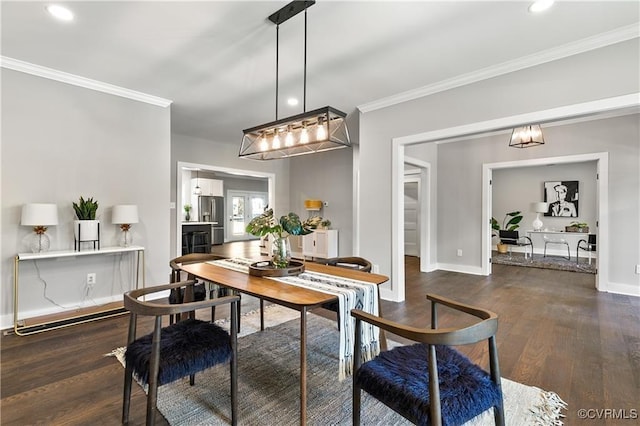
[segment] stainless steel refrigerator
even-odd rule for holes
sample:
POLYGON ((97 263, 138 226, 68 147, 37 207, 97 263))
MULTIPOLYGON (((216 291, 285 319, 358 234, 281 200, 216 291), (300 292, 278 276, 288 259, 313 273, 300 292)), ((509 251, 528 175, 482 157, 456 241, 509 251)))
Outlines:
POLYGON ((211 243, 214 245, 224 244, 224 197, 218 196, 198 196, 198 202, 199 222, 210 222, 212 226, 211 235, 211 243))

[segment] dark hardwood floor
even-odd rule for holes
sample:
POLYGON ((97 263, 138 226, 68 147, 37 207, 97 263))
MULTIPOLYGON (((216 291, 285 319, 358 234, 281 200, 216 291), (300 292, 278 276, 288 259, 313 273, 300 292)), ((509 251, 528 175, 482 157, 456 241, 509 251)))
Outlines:
MULTIPOLYGON (((601 293, 594 289, 594 275, 500 265, 493 265, 494 273, 488 277, 438 271, 424 274, 419 272, 417 259, 408 257, 407 262, 407 284, 406 301, 402 303, 382 302, 385 317, 418 326, 427 326, 431 314, 424 294, 430 292, 491 309, 500 315, 498 339, 502 377, 556 392, 569 404, 564 423, 570 425, 636 425, 637 419, 578 419, 578 409, 611 410, 640 410, 640 298, 601 293)), ((25 337, 9 334, 1 337, 1 387, 0 424, 5 425, 119 425, 122 399, 123 370, 114 358, 102 356, 114 348, 125 344, 128 316, 117 317, 25 337)), ((134 386, 131 424, 144 424, 145 396, 140 387, 134 386)), ((251 257, 255 246, 238 243, 217 247, 214 251, 251 257)), ((487 365, 485 345, 460 348, 480 364, 487 365)), ((465 320, 442 309, 441 326, 463 324, 465 320)), ((243 297, 244 310, 256 306, 256 301, 243 297)), ((165 425, 160 415, 157 424, 165 425)), ((151 327, 151 322, 144 322, 144 327, 151 327)))

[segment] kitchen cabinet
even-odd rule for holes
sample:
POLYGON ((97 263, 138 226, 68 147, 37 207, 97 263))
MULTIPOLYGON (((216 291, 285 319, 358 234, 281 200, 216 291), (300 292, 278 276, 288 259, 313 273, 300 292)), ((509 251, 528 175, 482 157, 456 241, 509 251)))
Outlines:
POLYGON ((327 259, 327 258, 338 257, 338 230, 328 229, 317 229, 312 233, 302 237, 302 242, 303 256, 307 257, 327 259))
POLYGON ((218 196, 223 196, 223 181, 221 180, 202 178, 191 178, 191 194, 194 194, 196 185, 199 185, 201 189, 202 193, 199 195, 218 196))

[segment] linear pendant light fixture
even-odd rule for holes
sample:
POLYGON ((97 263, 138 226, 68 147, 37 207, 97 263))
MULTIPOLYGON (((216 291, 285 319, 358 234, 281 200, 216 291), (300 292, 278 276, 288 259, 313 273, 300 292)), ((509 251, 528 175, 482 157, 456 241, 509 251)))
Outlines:
POLYGON ((545 144, 543 134, 540 125, 529 125, 521 127, 515 128, 512 133, 509 145, 510 147, 521 148, 525 148, 545 144))
POLYGON ((239 157, 263 160, 280 159, 300 155, 326 151, 343 148, 351 146, 345 119, 347 114, 332 107, 328 106, 310 111, 306 111, 306 67, 307 45, 307 8, 313 5, 316 1, 293 1, 267 18, 276 25, 276 107, 275 121, 243 130, 244 134, 240 150, 239 157), (278 82, 279 48, 279 25, 303 11, 305 16, 304 51, 304 74, 303 113, 281 119, 278 118, 278 82))

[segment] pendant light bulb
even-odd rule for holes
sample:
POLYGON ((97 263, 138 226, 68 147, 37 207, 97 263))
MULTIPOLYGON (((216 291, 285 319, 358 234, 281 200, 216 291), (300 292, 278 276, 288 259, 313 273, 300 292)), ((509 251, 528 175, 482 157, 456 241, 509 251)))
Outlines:
POLYGON ((266 134, 263 133, 260 140, 260 147, 261 151, 265 151, 268 150, 269 146, 268 145, 266 134))
POLYGON ((300 143, 305 144, 309 142, 309 135, 307 129, 306 124, 303 124, 303 127, 301 131, 300 138, 300 143))
POLYGON ((325 140, 327 136, 326 131, 324 127, 324 119, 325 118, 321 117, 318 120, 318 125, 316 133, 316 139, 319 141, 325 140))
POLYGON ((290 124, 287 128, 287 133, 285 137, 285 146, 290 147, 294 145, 294 139, 293 137, 291 125, 290 124))
POLYGON ((280 147, 280 141, 277 129, 276 131, 272 142, 272 149, 279 149, 280 147))

